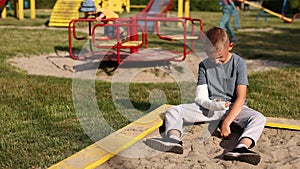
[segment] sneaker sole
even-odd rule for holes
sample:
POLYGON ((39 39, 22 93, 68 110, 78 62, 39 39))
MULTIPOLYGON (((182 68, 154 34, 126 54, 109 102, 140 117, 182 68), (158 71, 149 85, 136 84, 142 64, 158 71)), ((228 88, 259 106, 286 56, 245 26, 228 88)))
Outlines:
POLYGON ((257 165, 260 161, 261 158, 260 155, 256 154, 244 154, 234 155, 228 154, 230 155, 224 155, 224 160, 236 160, 248 163, 255 165, 257 165))
POLYGON ((157 150, 164 152, 170 152, 178 154, 183 154, 183 147, 179 145, 172 144, 166 145, 166 143, 164 144, 161 142, 157 140, 147 139, 144 142, 145 144, 154 149, 157 150))

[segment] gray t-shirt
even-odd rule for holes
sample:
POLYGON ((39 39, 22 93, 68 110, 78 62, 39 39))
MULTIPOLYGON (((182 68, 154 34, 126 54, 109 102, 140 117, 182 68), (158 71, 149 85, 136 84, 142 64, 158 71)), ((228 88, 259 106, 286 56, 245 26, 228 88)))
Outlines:
MULTIPOLYGON (((247 69, 245 61, 238 55, 233 53, 232 56, 228 62, 224 64, 214 64, 208 57, 199 64, 198 81, 198 85, 208 84, 209 99, 213 100, 216 99, 220 99, 223 101, 229 101, 233 103, 236 99, 236 89, 237 85, 247 85, 248 87, 247 69)), ((244 104, 247 104, 246 100, 244 104)))

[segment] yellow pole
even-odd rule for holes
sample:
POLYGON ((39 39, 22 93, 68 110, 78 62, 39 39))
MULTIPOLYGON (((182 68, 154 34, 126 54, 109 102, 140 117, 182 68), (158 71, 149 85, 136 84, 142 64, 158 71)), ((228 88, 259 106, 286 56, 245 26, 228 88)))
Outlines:
MULTIPOLYGON (((190 17, 190 0, 185 0, 185 4, 184 15, 186 17, 190 17)), ((189 21, 188 23, 187 21, 187 27, 188 25, 189 21)))
POLYGON ((36 15, 35 10, 35 0, 30 0, 30 13, 31 13, 30 17, 31 19, 35 19, 36 15))
POLYGON ((1 13, 1 17, 2 19, 6 19, 6 10, 7 12, 6 7, 4 7, 1 13))
POLYGON ((184 11, 185 15, 183 16, 187 17, 190 17, 190 0, 185 0, 185 7, 184 11))
POLYGON ((130 12, 130 0, 127 0, 126 3, 126 12, 130 12))
MULTIPOLYGON (((183 0, 178 0, 178 16, 179 18, 183 16, 183 0)), ((178 26, 182 26, 182 24, 178 22, 177 26, 178 24, 178 26)))
POLYGON ((17 11, 18 9, 17 14, 17 18, 20 20, 24 20, 24 0, 18 0, 17 11))
POLYGON ((178 17, 182 17, 183 15, 183 0, 178 0, 178 17))

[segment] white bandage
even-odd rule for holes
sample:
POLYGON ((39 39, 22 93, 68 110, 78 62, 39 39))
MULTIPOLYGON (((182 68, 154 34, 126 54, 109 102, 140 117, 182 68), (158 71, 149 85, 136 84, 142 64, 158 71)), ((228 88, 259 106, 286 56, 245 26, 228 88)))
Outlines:
POLYGON ((214 100, 210 100, 209 97, 207 84, 203 84, 205 85, 198 85, 196 89, 196 95, 195 102, 205 108, 209 110, 215 111, 219 111, 225 110, 229 109, 225 107, 225 101, 214 100))

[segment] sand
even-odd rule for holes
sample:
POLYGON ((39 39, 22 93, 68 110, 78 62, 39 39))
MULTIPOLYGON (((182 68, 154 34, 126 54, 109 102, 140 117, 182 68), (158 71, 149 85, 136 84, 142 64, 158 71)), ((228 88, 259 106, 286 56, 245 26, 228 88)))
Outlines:
MULTIPOLYGON (((299 168, 300 164, 300 136, 299 131, 295 131, 269 128, 265 128, 261 137, 253 150, 259 153, 262 158, 260 163, 256 166, 242 162, 236 161, 224 161, 221 155, 232 148, 235 144, 234 139, 240 134, 240 129, 235 128, 233 133, 229 139, 221 139, 216 132, 211 136, 203 140, 199 139, 207 125, 199 124, 190 128, 186 127, 186 134, 183 139, 184 147, 184 153, 181 155, 162 152, 152 149, 143 143, 143 141, 139 141, 128 149, 115 156, 97 168, 106 168, 125 169, 129 168, 142 169, 163 169, 181 168, 194 169, 241 168, 246 169, 250 168, 281 169, 290 169, 299 168)), ((150 64, 137 66, 120 66, 117 70, 113 70, 113 66, 101 67, 91 72, 91 78, 96 78, 97 80, 110 81, 118 81, 119 74, 128 77, 120 81, 141 82, 168 82, 186 80, 196 80, 197 67, 200 59, 196 57, 189 57, 186 62, 180 63, 167 62, 150 64), (191 72, 195 75, 190 79, 185 76, 191 72)), ((18 71, 24 71, 29 74, 53 76, 69 78, 73 78, 75 72, 74 65, 78 68, 87 68, 81 66, 88 64, 92 65, 96 63, 77 61, 70 59, 66 53, 55 53, 45 55, 30 57, 16 57, 7 61, 15 66, 18 71)), ((276 62, 269 62, 261 60, 246 60, 249 73, 259 71, 278 68, 286 65, 276 62)), ((158 129, 146 137, 160 137, 158 129)))
MULTIPOLYGON (((279 169, 295 169, 300 167, 300 138, 299 131, 281 130, 279 129, 265 128, 262 135, 257 144, 252 150, 255 151, 261 155, 261 161, 258 165, 254 165, 243 162, 235 161, 227 161, 223 160, 223 154, 232 149, 236 142, 235 140, 242 130, 238 129, 233 129, 234 133, 227 139, 221 139, 217 133, 206 139, 200 141, 202 131, 205 126, 203 124, 199 125, 196 125, 187 131, 185 136, 183 139, 184 153, 182 154, 165 153, 152 149, 140 141, 118 155, 114 157, 97 168, 101 169, 104 168, 122 169, 127 168, 144 169, 148 168, 159 169, 170 169, 174 168, 191 169, 242 169, 262 168, 279 169)), ((158 130, 147 137, 160 137, 158 130)))
MULTIPOLYGON (((88 61, 78 61, 71 59, 67 53, 62 52, 60 53, 55 53, 37 56, 25 57, 16 57, 8 60, 8 62, 15 66, 18 70, 27 72, 29 74, 51 76, 70 78, 77 77, 82 68, 83 70, 94 69, 88 74, 98 80, 109 81, 125 81, 122 79, 113 78, 115 77, 122 78, 119 76, 128 77, 124 80, 128 82, 130 75, 130 82, 141 83, 167 82, 197 80, 198 65, 202 56, 190 56, 183 62, 171 62, 167 61, 161 62, 151 62, 140 64, 132 63, 134 64, 123 64, 118 67, 113 63, 106 62, 106 63, 100 66, 98 62, 88 61), (191 73, 195 76, 191 80, 191 73)), ((286 64, 274 61, 256 60, 246 59, 247 68, 249 73, 258 71, 262 71, 279 68, 280 67, 287 66, 286 64)))

